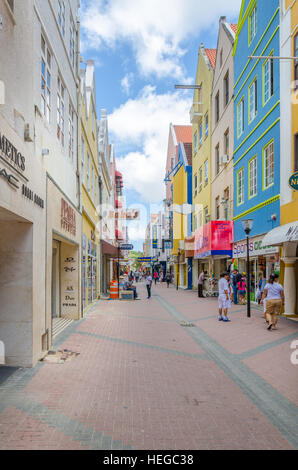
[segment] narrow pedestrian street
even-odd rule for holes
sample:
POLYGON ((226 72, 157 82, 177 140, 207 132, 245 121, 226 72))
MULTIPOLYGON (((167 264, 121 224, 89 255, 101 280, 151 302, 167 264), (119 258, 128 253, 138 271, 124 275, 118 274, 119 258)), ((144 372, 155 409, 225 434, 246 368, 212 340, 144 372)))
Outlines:
POLYGON ((74 322, 57 337, 53 349, 78 353, 59 363, 42 361, 32 368, 17 369, 0 384, 0 449, 121 449, 125 450, 156 449, 176 450, 225 449, 298 449, 297 426, 297 367, 291 363, 291 343, 298 338, 298 322, 280 317, 277 331, 267 331, 261 308, 252 307, 252 318, 246 318, 246 306, 232 305, 229 324, 217 320, 217 299, 211 298, 198 299, 196 291, 177 290, 172 285, 168 290, 165 284, 152 286, 152 298, 147 300, 145 283, 137 283, 140 301, 98 301, 83 320, 74 322))

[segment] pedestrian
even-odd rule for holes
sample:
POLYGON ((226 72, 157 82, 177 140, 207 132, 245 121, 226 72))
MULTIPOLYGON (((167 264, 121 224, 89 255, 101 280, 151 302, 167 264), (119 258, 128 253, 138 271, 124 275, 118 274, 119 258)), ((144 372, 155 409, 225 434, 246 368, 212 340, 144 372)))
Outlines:
POLYGON ((229 306, 230 306, 229 285, 228 283, 229 275, 226 271, 220 275, 219 285, 218 283, 219 293, 218 301, 219 311, 219 321, 229 322, 230 320, 227 315, 229 306))
POLYGON ((167 288, 169 288, 169 285, 171 281, 171 276, 169 272, 167 272, 165 278, 165 279, 167 283, 167 288))
POLYGON ((153 278, 154 278, 155 286, 158 278, 158 274, 157 271, 154 271, 153 278))
POLYGON ((148 272, 145 278, 147 291, 148 295, 147 299, 151 298, 151 293, 152 279, 152 275, 151 277, 150 272, 148 272))
POLYGON ((243 273, 243 275, 241 279, 237 284, 238 291, 239 295, 239 301, 241 305, 245 305, 246 287, 247 287, 245 277, 245 273, 243 273))
POLYGON ((257 293, 256 297, 258 301, 259 305, 260 304, 263 294, 266 283, 267 283, 263 272, 261 272, 259 276, 258 285, 257 293))
POLYGON ((262 298, 263 302, 266 298, 266 317, 268 317, 269 325, 267 328, 269 330, 274 329, 275 331, 278 319, 278 315, 280 315, 282 306, 284 305, 284 291, 283 287, 279 282, 279 274, 274 274, 270 276, 269 281, 265 286, 262 298))
POLYGON ((234 304, 238 304, 238 282, 241 281, 242 276, 241 275, 237 269, 234 269, 233 273, 232 274, 232 278, 233 296, 233 300, 234 304))
POLYGON ((205 278, 205 276, 206 272, 202 271, 199 276, 198 283, 198 297, 203 298, 204 298, 203 293, 203 286, 205 278))

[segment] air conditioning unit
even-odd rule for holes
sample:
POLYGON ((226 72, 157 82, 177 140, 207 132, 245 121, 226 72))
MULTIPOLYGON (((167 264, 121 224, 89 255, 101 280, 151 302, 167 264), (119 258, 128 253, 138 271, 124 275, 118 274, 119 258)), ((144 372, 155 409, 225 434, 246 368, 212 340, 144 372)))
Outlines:
POLYGON ((228 156, 229 155, 222 155, 220 161, 222 165, 225 164, 227 164, 229 159, 228 156))

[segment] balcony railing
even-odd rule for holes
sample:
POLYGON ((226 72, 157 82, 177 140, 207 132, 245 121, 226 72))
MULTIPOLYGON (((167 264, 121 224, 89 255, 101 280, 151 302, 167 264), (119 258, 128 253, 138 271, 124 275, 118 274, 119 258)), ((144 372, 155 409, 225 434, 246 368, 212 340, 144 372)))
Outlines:
POLYGON ((197 124, 201 119, 203 115, 203 107, 201 102, 194 102, 190 110, 190 122, 193 124, 197 124))

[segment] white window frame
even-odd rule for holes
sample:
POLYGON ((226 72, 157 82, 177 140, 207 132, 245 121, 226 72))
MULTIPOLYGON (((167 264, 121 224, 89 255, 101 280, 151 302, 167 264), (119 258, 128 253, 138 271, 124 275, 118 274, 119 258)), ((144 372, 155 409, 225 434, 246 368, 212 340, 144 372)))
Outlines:
POLYGON ((237 109, 237 129, 238 139, 244 132, 244 101, 243 97, 239 103, 238 102, 237 109))
POLYGON ((263 189, 267 189, 268 188, 274 184, 274 142, 273 140, 263 148, 263 160, 264 158, 263 165, 264 170, 263 181, 263 189))
POLYGON ((206 186, 208 183, 209 176, 208 171, 209 170, 208 159, 204 162, 204 181, 206 186))
POLYGON ((257 193, 257 156, 254 156, 249 162, 249 198, 253 198, 257 193))
POLYGON ((81 138, 82 150, 81 148, 82 152, 81 164, 82 166, 82 183, 85 185, 85 153, 85 141, 83 137, 81 138))
POLYGON ((63 37, 65 37, 65 4, 63 0, 58 0, 58 23, 61 29, 63 37))
POLYGON ((250 123, 254 120, 257 115, 257 102, 258 104, 257 95, 257 77, 249 87, 249 92, 248 90, 249 98, 249 123, 250 123))
POLYGON ((249 16, 249 45, 251 45, 256 35, 257 31, 257 5, 256 3, 252 11, 249 16))
POLYGON ((69 157, 73 162, 74 154, 74 109, 70 103, 69 106, 69 137, 68 135, 69 141, 69 157))
POLYGON ((74 69, 75 65, 75 37, 76 33, 75 30, 75 26, 73 21, 71 18, 70 23, 70 35, 69 52, 70 60, 73 67, 74 69))
POLYGON ((241 168, 237 173, 237 206, 238 206, 244 203, 244 168, 241 168))
POLYGON ((65 91, 65 87, 60 77, 61 76, 58 76, 57 85, 57 137, 63 147, 64 147, 65 143, 65 91))
POLYGON ((41 110, 42 114, 46 117, 47 121, 50 123, 51 111, 51 66, 52 56, 48 48, 45 40, 43 35, 41 35, 41 110), (43 49, 42 43, 45 47, 43 49))

